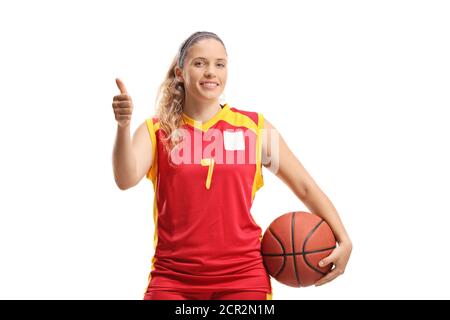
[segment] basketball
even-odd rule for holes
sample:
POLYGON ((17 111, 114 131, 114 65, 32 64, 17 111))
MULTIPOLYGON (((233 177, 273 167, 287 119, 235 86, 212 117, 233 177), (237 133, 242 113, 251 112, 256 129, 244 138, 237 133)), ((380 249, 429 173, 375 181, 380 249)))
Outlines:
POLYGON ((332 267, 332 263, 324 267, 319 267, 318 262, 331 254, 336 247, 336 241, 332 231, 328 224, 317 215, 302 211, 298 212, 292 212, 284 214, 274 220, 269 226, 265 232, 261 241, 261 252, 265 267, 269 274, 279 282, 292 287, 305 287, 310 286, 329 272, 332 267))

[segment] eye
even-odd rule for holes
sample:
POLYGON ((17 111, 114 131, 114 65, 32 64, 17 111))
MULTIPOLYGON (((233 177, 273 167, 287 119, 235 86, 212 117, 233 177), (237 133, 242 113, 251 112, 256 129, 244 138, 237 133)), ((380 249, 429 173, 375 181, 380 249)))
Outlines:
POLYGON ((221 63, 217 64, 219 66, 222 68, 226 66, 225 65, 221 63))
POLYGON ((195 66, 199 66, 204 63, 200 61, 198 61, 194 63, 195 66))

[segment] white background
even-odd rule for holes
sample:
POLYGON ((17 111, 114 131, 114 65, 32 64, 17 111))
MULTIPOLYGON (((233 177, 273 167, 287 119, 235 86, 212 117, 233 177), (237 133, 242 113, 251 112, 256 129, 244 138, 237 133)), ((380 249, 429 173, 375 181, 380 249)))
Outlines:
MULTIPOLYGON (((3 1, 0 5, 0 82, 1 98, 0 151, 0 299, 142 299, 153 254, 153 187, 145 178, 134 188, 122 192, 115 184, 112 169, 112 150, 117 126, 111 106, 112 98, 119 92, 113 79, 120 76, 134 100, 132 131, 154 112, 156 92, 181 42, 195 31, 213 31, 224 40, 229 56, 229 77, 225 92, 226 102, 237 108, 261 112, 277 127, 298 158, 336 207, 354 243, 353 253, 344 275, 323 287, 290 288, 273 281, 273 299, 388 299, 449 298, 449 163, 450 7, 446 1, 190 1, 3 1)), ((268 170, 264 169, 265 186, 257 193, 252 213, 264 231, 272 220, 285 212, 306 209, 290 190, 268 170)))

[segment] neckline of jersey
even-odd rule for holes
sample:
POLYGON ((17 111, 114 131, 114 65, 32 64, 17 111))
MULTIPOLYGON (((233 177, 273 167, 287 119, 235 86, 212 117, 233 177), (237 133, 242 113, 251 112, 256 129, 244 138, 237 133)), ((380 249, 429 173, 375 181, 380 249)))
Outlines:
POLYGON ((220 120, 222 119, 229 109, 229 105, 226 103, 223 105, 221 105, 222 109, 215 114, 212 118, 202 123, 193 119, 188 116, 183 112, 182 115, 184 122, 192 126, 192 127, 200 129, 205 132, 220 120))

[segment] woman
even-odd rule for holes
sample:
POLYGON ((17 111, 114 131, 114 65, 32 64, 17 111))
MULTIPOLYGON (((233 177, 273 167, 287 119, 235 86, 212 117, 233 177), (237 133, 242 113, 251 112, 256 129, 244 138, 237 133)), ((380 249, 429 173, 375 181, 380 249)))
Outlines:
POLYGON ((335 268, 315 284, 321 285, 332 280, 344 272, 352 250, 352 244, 334 207, 289 149, 275 127, 259 113, 241 110, 218 102, 227 82, 227 54, 223 42, 216 34, 209 32, 196 32, 184 41, 170 67, 165 80, 161 85, 156 116, 143 122, 130 140, 130 125, 133 103, 122 81, 115 79, 121 93, 113 98, 113 107, 118 126, 113 158, 115 180, 120 189, 125 190, 135 185, 145 176, 152 181, 154 188, 155 253, 144 299, 271 299, 272 290, 269 276, 264 267, 260 251, 261 229, 254 221, 250 212, 255 193, 263 184, 262 164, 278 176, 312 212, 323 218, 332 229, 340 245, 323 261, 323 266, 333 263, 335 268))

